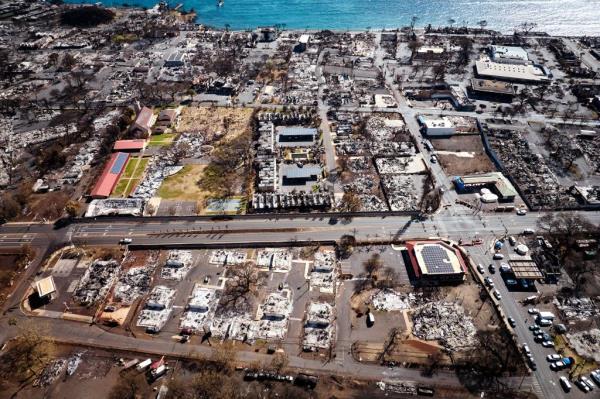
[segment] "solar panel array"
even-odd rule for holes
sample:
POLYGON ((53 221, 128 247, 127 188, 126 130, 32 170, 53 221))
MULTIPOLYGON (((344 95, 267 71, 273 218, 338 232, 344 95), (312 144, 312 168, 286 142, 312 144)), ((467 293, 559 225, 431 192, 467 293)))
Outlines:
POLYGON ((448 256, 447 252, 441 247, 436 245, 427 245, 422 248, 421 254, 426 268, 429 273, 447 273, 449 274, 455 272, 451 261, 448 256))
POLYGON ((122 170, 125 164, 129 157, 127 153, 118 153, 116 158, 110 170, 110 173, 115 174, 119 174, 122 170))

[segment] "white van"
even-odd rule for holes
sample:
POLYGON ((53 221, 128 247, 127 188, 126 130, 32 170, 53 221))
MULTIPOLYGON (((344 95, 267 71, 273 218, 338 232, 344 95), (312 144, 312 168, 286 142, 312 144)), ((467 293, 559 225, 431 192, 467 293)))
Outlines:
POLYGON ((570 391, 572 387, 570 383, 566 377, 565 376, 561 376, 559 380, 562 387, 565 392, 569 392, 570 391))

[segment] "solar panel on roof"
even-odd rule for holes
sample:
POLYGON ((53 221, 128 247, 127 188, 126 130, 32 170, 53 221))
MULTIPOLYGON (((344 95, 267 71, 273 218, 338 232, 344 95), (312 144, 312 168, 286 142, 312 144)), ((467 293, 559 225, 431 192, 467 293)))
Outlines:
POLYGON ((421 254, 428 272, 431 273, 453 273, 454 269, 451 261, 448 256, 446 251, 442 248, 438 246, 424 246, 421 252, 421 254))
POLYGON ((115 174, 119 174, 122 170, 128 158, 128 154, 124 153, 118 153, 114 163, 113 164, 110 170, 110 173, 115 174))

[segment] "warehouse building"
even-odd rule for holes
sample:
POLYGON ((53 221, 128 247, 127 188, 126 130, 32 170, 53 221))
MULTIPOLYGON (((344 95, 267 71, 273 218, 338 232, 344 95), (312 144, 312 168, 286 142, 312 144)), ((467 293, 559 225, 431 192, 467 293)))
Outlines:
POLYGON ((482 100, 511 103, 516 94, 515 89, 511 83, 494 80, 472 78, 468 90, 470 96, 482 100))
POLYGON ((470 193, 477 192, 484 188, 488 189, 496 195, 497 195, 500 202, 514 202, 517 195, 517 191, 508 179, 501 172, 490 172, 492 173, 479 174, 456 177, 453 180, 456 190, 459 194, 464 193, 470 193))
POLYGON ((291 165, 285 165, 285 164, 280 167, 281 182, 280 187, 288 187, 304 189, 310 191, 311 185, 318 182, 322 174, 321 166, 315 165, 307 165, 299 166, 295 164, 291 165))
POLYGON ((318 132, 316 128, 293 127, 277 127, 277 142, 280 147, 309 147, 314 145, 317 137, 318 132))

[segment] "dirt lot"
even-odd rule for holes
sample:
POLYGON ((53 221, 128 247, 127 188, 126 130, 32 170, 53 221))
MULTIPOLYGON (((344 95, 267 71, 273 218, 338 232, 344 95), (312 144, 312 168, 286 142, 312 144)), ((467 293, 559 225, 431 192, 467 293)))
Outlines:
POLYGON ((443 139, 432 139, 431 141, 437 153, 438 158, 445 171, 450 175, 459 175, 491 172, 496 170, 493 164, 485 152, 480 135, 462 135, 443 139))
POLYGON ((158 191, 158 196, 164 199, 186 201, 198 201, 199 204, 203 204, 205 197, 209 194, 202 190, 197 183, 202 178, 204 169, 206 168, 206 165, 186 165, 183 169, 176 174, 165 179, 158 191))
POLYGON ((243 133, 249 129, 251 120, 253 113, 253 109, 249 108, 226 108, 220 107, 216 108, 206 107, 184 107, 177 130, 180 132, 197 132, 202 134, 206 137, 208 142, 224 136, 231 138, 243 133))

